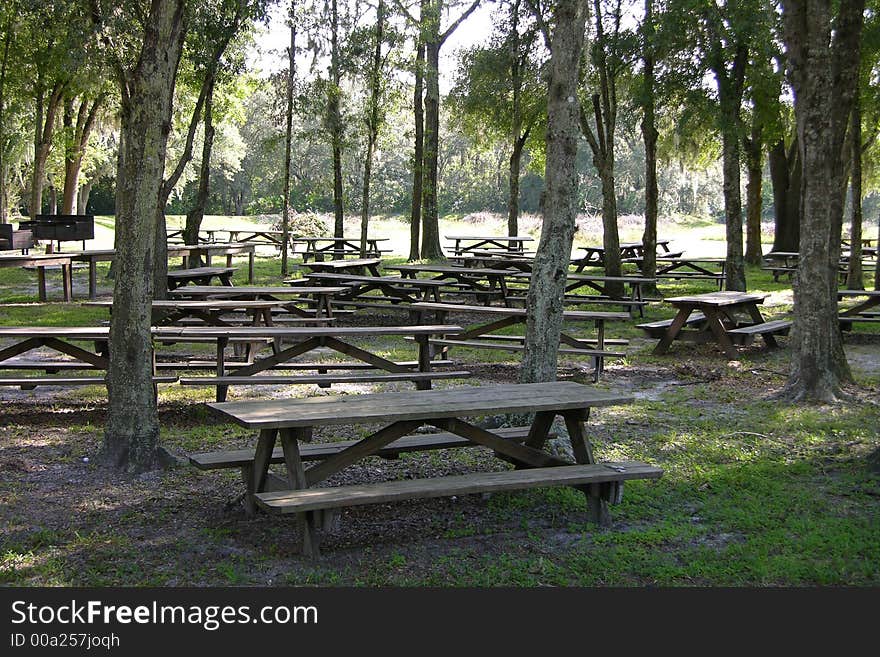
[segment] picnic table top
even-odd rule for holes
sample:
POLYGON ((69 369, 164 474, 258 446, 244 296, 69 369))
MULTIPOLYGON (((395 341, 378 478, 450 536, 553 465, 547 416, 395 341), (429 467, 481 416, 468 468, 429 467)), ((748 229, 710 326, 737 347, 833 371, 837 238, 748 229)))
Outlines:
POLYGON ((175 251, 179 252, 191 250, 210 251, 237 250, 254 251, 256 246, 251 243, 235 242, 212 242, 208 243, 202 243, 194 245, 181 244, 167 245, 167 252, 175 251))
POLYGON ((770 251, 762 257, 769 258, 777 257, 784 258, 790 258, 799 256, 799 252, 774 251, 770 251))
POLYGON ((674 304, 683 304, 681 305, 693 304, 716 307, 729 306, 750 303, 761 303, 770 294, 762 293, 751 293, 736 291, 719 291, 701 294, 666 298, 664 301, 674 304))
POLYGON ((323 294, 328 295, 345 291, 348 288, 337 286, 211 286, 188 286, 170 291, 169 294, 173 296, 191 297, 204 296, 222 297, 226 298, 265 295, 292 295, 323 294))
POLYGON ((159 337, 194 337, 207 338, 226 337, 233 338, 334 337, 413 335, 454 334, 464 332, 463 328, 456 325, 427 325, 423 326, 349 326, 345 327, 331 326, 304 327, 270 326, 215 327, 211 326, 187 327, 154 327, 153 334, 159 337))
POLYGON ((169 270, 167 274, 169 277, 176 278, 180 278, 195 277, 213 275, 232 273, 237 269, 234 267, 198 267, 194 268, 169 270))
MULTIPOLYGON (((339 237, 328 236, 324 237, 297 237, 295 241, 306 242, 318 242, 322 241, 345 242, 360 242, 360 237, 339 237)), ((381 237, 369 237, 365 240, 368 242, 389 241, 391 238, 381 237)))
POLYGON ((331 269, 343 269, 361 267, 366 266, 377 265, 381 263, 381 258, 357 258, 359 259, 343 260, 313 261, 308 263, 304 263, 303 266, 316 269, 318 268, 331 269))
POLYGON ((457 386, 453 388, 326 397, 209 403, 209 407, 226 415, 242 426, 254 429, 265 429, 362 423, 445 418, 514 412, 558 411, 630 403, 634 398, 622 393, 601 391, 585 385, 572 382, 549 382, 545 383, 507 384, 492 386, 457 386))
MULTIPOLYGON (((651 278, 638 276, 608 276, 573 273, 567 273, 567 281, 600 282, 620 282, 632 284, 644 284, 657 282, 655 278, 651 278)), ((515 277, 524 278, 532 276, 528 273, 518 273, 512 275, 515 277)))
POLYGON ((34 264, 41 263, 45 265, 54 264, 69 264, 71 260, 70 254, 64 253, 55 253, 51 254, 24 254, 0 255, 0 266, 13 266, 25 264, 34 264))
POLYGON ((669 263, 680 263, 685 264, 690 262, 699 263, 722 263, 726 262, 726 258, 720 257, 683 257, 679 256, 671 257, 669 256, 657 255, 656 260, 669 263))
POLYGON ((444 286, 445 282, 432 279, 413 279, 391 276, 373 276, 357 275, 345 273, 315 273, 306 275, 308 279, 327 280, 336 280, 346 282, 355 282, 385 284, 398 284, 411 286, 440 287, 444 286))
POLYGON ((479 268, 467 268, 450 265, 386 265, 386 269, 404 271, 450 274, 457 276, 510 276, 512 271, 505 269, 479 268))
MULTIPOLYGON (((262 309, 282 306, 288 302, 277 300, 202 300, 170 299, 168 300, 153 300, 151 304, 153 309, 262 309)), ((93 307, 113 307, 113 300, 85 302, 81 305, 93 307)))
POLYGON ((97 327, 48 326, 22 326, 8 327, 0 326, 0 337, 18 338, 46 337, 88 340, 103 340, 109 338, 109 326, 97 327))
POLYGON ((493 236, 469 236, 445 236, 446 239, 451 240, 470 240, 487 241, 491 240, 502 241, 520 241, 518 242, 534 241, 534 238, 530 236, 501 236, 497 235, 493 236))
POLYGON ((873 297, 880 296, 880 290, 859 290, 841 289, 837 291, 838 296, 864 296, 873 297))
MULTIPOLYGON (((409 306, 414 309, 456 311, 505 315, 509 317, 527 317, 527 309, 514 307, 456 304, 429 302, 416 302, 409 306)), ((622 312, 592 311, 572 311, 564 310, 562 318, 571 320, 582 319, 611 320, 625 321, 630 319, 630 314, 622 312)))

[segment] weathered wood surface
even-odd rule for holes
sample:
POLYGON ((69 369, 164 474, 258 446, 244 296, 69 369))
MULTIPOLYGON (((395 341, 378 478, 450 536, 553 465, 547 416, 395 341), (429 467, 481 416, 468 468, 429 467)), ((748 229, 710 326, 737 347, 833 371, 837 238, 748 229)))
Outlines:
POLYGON ((279 286, 189 286, 168 292, 172 297, 180 297, 250 298, 254 298, 266 295, 271 296, 301 296, 317 294, 322 295, 343 292, 347 289, 341 286, 299 286, 295 287, 279 286))
POLYGON ((245 376, 232 375, 212 377, 182 377, 179 382, 183 385, 261 385, 284 384, 312 384, 327 385, 337 383, 383 382, 400 381, 429 381, 435 379, 465 378, 471 376, 470 371, 452 370, 446 370, 423 372, 415 371, 409 372, 374 372, 341 374, 296 375, 290 376, 281 375, 259 376, 255 375, 245 376))
POLYGON ((224 414, 242 426, 255 429, 335 425, 344 424, 461 417, 487 414, 526 413, 548 410, 555 411, 630 403, 634 398, 622 393, 601 391, 576 382, 556 382, 521 384, 506 384, 494 386, 461 386, 446 389, 379 393, 341 397, 326 397, 257 401, 215 402, 207 405, 224 414))
POLYGON ((257 504, 266 510, 282 513, 291 513, 322 509, 399 501, 406 499, 419 499, 476 493, 485 493, 564 485, 577 486, 635 479, 658 479, 664 474, 661 468, 638 462, 610 462, 600 464, 559 466, 470 474, 424 479, 403 480, 371 484, 260 493, 256 495, 257 504))
MULTIPOLYGON (((261 326, 223 327, 155 327, 153 333, 158 338, 181 338, 180 342, 187 338, 298 338, 302 339, 328 337, 346 338, 344 337, 450 334, 460 333, 463 329, 459 325, 443 325, 356 327, 331 327, 327 326, 307 327, 261 326)), ((0 331, 0 337, 4 336, 0 331)))
POLYGON ((762 303, 770 295, 763 293, 752 293, 733 291, 720 291, 717 292, 666 298, 665 301, 674 305, 694 305, 702 307, 726 307, 752 303, 762 303))
POLYGON ((773 320, 766 322, 730 329, 726 332, 734 334, 747 335, 782 332, 788 330, 792 324, 792 320, 773 320))
MULTIPOLYGON (((522 308, 443 303, 427 302, 419 302, 410 305, 414 309, 427 310, 452 311, 495 314, 513 317, 527 317, 527 310, 522 308)), ((630 319, 629 313, 619 312, 591 311, 563 311, 563 319, 570 320, 589 320, 626 321, 630 319)))
MULTIPOLYGON (((513 352, 524 351, 525 345, 504 341, 505 335, 496 337, 505 342, 491 342, 496 336, 487 335, 478 340, 433 339, 429 339, 430 344, 441 346, 457 346, 504 350, 513 352)), ((625 357, 627 353, 595 349, 587 347, 581 348, 559 347, 558 353, 562 354, 586 356, 621 357, 625 357)))

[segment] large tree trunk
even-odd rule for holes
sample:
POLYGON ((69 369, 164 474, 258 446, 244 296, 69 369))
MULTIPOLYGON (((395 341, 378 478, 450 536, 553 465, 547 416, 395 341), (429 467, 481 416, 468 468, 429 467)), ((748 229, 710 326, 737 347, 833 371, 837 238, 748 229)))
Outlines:
POLYGON ((160 462, 158 413, 153 381, 153 351, 151 335, 151 307, 155 237, 156 208, 161 190, 167 141, 171 126, 173 92, 184 34, 184 0, 154 0, 144 27, 143 45, 134 71, 128 75, 121 71, 122 162, 118 184, 115 246, 117 253, 113 311, 110 322, 110 364, 108 374, 109 409, 103 444, 104 455, 113 463, 130 471, 142 471, 156 466, 160 462))
MULTIPOLYGON (((414 261, 420 258, 421 201, 422 195, 424 142, 423 80, 425 59, 425 48, 423 40, 419 37, 416 50, 415 73, 415 83, 413 101, 415 138, 412 171, 412 185, 410 227, 410 248, 409 261, 414 261)), ((422 0, 423 6, 426 0, 422 0)))
POLYGON ((745 271, 743 257, 742 212, 740 188, 740 162, 739 135, 729 130, 722 135, 723 155, 723 187, 725 203, 726 240, 727 246, 725 278, 726 290, 746 291, 745 271))
POLYGON ((776 141, 768 152, 768 158, 774 201, 774 238, 773 251, 798 252, 800 236, 801 210, 800 206, 802 179, 802 165, 797 137, 795 137, 788 153, 783 140, 776 141))
POLYGON ((374 150, 378 135, 380 120, 380 110, 382 82, 382 45, 384 37, 385 6, 383 0, 379 0, 377 11, 375 41, 370 74, 370 93, 366 124, 367 130, 367 146, 364 163, 361 215, 360 246, 361 258, 366 257, 370 211, 370 188, 372 165, 374 150))
MULTIPOLYGON (((194 204, 186 217, 183 236, 185 244, 198 244, 198 237, 209 192, 210 170, 210 161, 215 131, 213 124, 213 101, 214 81, 212 77, 210 85, 207 91, 204 106, 204 132, 202 158, 200 165, 199 183, 194 204)), ((201 257, 197 254, 189 254, 188 259, 188 266, 193 267, 202 266, 201 257)))
POLYGON ((541 235, 535 258, 527 300, 528 315, 520 382, 552 381, 556 379, 559 342, 562 324, 563 299, 577 214, 577 179, 576 164, 580 112, 577 93, 579 62, 583 48, 587 4, 577 0, 558 0, 556 11, 556 26, 552 35, 548 103, 548 122, 546 140, 545 211, 541 235))
POLYGON ((833 401, 841 395, 841 383, 851 381, 838 322, 836 296, 843 204, 844 141, 857 82, 864 0, 842 3, 833 20, 829 0, 783 0, 785 38, 790 64, 799 142, 803 164, 802 217, 798 270, 794 288, 794 318, 791 343, 793 353, 791 374, 781 394, 785 398, 794 400, 833 401))
POLYGON ((439 220, 437 202, 439 134, 439 104, 440 100, 439 83, 439 60, 440 44, 433 34, 426 42, 426 57, 424 113, 423 185, 422 194, 422 234, 421 259, 439 259, 443 257, 439 234, 439 220))
POLYGON ((77 197, 77 205, 76 214, 87 214, 88 201, 94 181, 90 180, 82 185, 81 184, 77 197))
POLYGON ((512 100, 511 143, 511 154, 509 160, 508 234, 512 236, 518 235, 518 228, 521 156, 525 139, 521 134, 522 130, 522 110, 521 106, 522 86, 522 66, 519 61, 520 55, 519 21, 520 3, 516 0, 511 7, 511 22, 509 46, 512 100))
MULTIPOLYGON (((643 25, 643 76, 642 105, 643 113, 641 128, 645 150, 645 226, 642 239, 643 249, 643 258, 641 272, 643 277, 655 279, 656 275, 657 222, 658 216, 657 147, 659 133, 656 127, 654 53, 655 29, 653 15, 653 0, 645 0, 645 15, 643 25)), ((660 296, 655 283, 643 289, 644 296, 653 297, 660 296)))
POLYGON ((763 255, 761 240, 762 184, 762 170, 763 166, 762 157, 762 127, 759 123, 756 115, 753 119, 750 137, 744 140, 744 151, 747 175, 746 192, 746 245, 745 260, 747 264, 757 266, 761 264, 763 255))
POLYGON ((12 28, 13 15, 10 11, 6 25, 3 29, 3 53, 0 59, 0 224, 5 224, 8 220, 7 162, 5 157, 6 151, 4 146, 6 142, 6 123, 5 119, 7 75, 9 60, 9 54, 13 33, 12 28))
POLYGON ((861 123, 862 119, 860 98, 857 90, 853 103, 850 126, 851 164, 851 212, 850 245, 846 285, 847 289, 864 289, 862 262, 862 225, 863 221, 862 204, 862 136, 861 123))

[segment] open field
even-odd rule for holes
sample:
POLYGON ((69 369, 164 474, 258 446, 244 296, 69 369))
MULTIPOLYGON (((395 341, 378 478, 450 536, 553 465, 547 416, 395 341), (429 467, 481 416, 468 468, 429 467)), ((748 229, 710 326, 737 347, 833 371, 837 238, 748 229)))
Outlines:
MULTIPOLYGON (((599 387, 632 392, 635 403, 593 410, 588 428, 599 460, 641 460, 664 468, 661 480, 627 482, 622 505, 612 506, 613 527, 600 529, 586 522, 584 495, 568 488, 373 505, 344 510, 340 528, 326 536, 322 559, 310 562, 299 553, 298 533, 292 519, 262 515, 249 520, 234 500, 243 488, 236 472, 200 472, 186 465, 132 477, 94 464, 106 417, 106 391, 102 388, 20 390, 0 387, 0 584, 34 586, 172 585, 615 586, 879 586, 880 576, 880 329, 861 326, 844 338, 855 382, 848 402, 823 406, 786 405, 773 399, 788 373, 787 337, 780 338, 782 349, 767 352, 759 340, 731 362, 710 346, 676 345, 666 356, 651 356, 654 340, 646 339, 634 324, 673 315, 663 304, 650 304, 644 320, 608 325, 608 337, 629 338, 626 359, 609 361, 599 387)), ((213 400, 213 389, 163 385, 158 389, 163 444, 174 454, 253 446, 255 436, 210 414, 203 402, 213 400)), ((34 304, 36 279, 32 272, 0 269, 1 325, 90 325, 107 319, 106 311, 65 303, 34 304)), ((345 473, 345 481, 366 482, 406 476, 431 476, 502 467, 497 460, 477 449, 405 454, 398 461, 368 460, 345 473)), ((519 355, 479 349, 454 351, 453 358, 474 376, 460 382, 438 382, 437 387, 517 381, 519 355)), ((713 224, 691 229, 670 222, 658 232, 689 256, 723 254, 723 226, 713 224)), ((791 312, 791 288, 758 269, 748 270, 749 290, 770 293, 762 311, 771 318, 791 312)), ((327 390, 302 385, 231 388, 230 399, 326 395, 327 390)), ((392 238, 393 260, 400 263, 408 251, 408 225, 391 219, 374 221, 370 235, 392 238)), ((500 217, 443 223, 441 234, 504 232, 500 217)), ((257 283, 280 283, 279 260, 269 247, 259 249, 257 283)), ((589 363, 562 358, 559 378, 592 385, 589 363)), ((369 346, 386 357, 411 357, 411 347, 391 339, 373 338, 369 346)), ((364 325, 405 323, 405 313, 377 312, 343 320, 364 325)), ((406 385, 334 385, 330 395, 410 387, 406 385)), ((367 428, 355 426, 317 433, 318 442, 358 436, 367 428)), ((690 281, 661 284, 663 295, 712 290, 690 281)), ((95 241, 112 246, 112 222, 104 221, 95 241)), ((85 299, 85 272, 74 273, 74 298, 85 299)), ((639 239, 641 230, 635 222, 620 234, 622 240, 639 239)), ((99 293, 112 293, 105 266, 99 276, 99 293)), ((506 417, 483 417, 483 426, 499 426, 506 417)), ((246 267, 239 268, 235 281, 243 283, 246 267)), ((234 218, 235 227, 245 227, 246 218, 234 218)), ((225 221, 211 216, 205 227, 225 221)), ((524 220, 524 232, 537 235, 524 220)))

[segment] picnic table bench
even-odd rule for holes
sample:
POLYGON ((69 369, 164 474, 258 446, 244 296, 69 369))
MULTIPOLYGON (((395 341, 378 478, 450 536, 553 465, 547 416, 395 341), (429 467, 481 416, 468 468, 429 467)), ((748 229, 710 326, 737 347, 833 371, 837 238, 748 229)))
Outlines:
POLYGON ((402 277, 415 279, 419 273, 426 273, 432 276, 427 280, 450 281, 458 287, 460 293, 472 294, 476 297, 481 299, 488 306, 493 298, 500 298, 506 306, 511 305, 507 280, 513 273, 507 269, 500 269, 452 266, 448 265, 388 265, 386 269, 399 272, 402 277))
POLYGON ((231 242, 227 243, 213 242, 215 243, 192 245, 169 245, 167 249, 168 257, 182 257, 181 269, 187 268, 189 256, 194 255, 204 258, 205 266, 211 267, 213 256, 226 255, 226 267, 232 267, 232 258, 236 255, 248 255, 248 283, 254 283, 255 248, 254 244, 231 242))
POLYGON ((368 272, 372 275, 377 276, 382 276, 379 267, 381 262, 380 258, 357 258, 349 260, 341 259, 325 261, 316 260, 303 265, 309 268, 313 273, 346 273, 358 275, 368 272))
MULTIPOLYGON (((498 335, 493 332, 516 324, 526 324, 528 310, 520 308, 425 302, 413 303, 411 308, 422 312, 423 322, 428 312, 434 312, 435 321, 443 324, 449 313, 456 312, 487 314, 496 317, 490 321, 474 326, 456 335, 428 339, 429 344, 442 347, 441 353, 444 358, 448 357, 449 347, 458 346, 517 351, 524 351, 524 336, 498 335)), ((611 351, 606 348, 605 321, 624 321, 629 318, 628 313, 581 311, 563 311, 563 320, 573 322, 594 322, 596 329, 596 339, 576 337, 563 331, 560 335, 560 353, 575 356, 587 356, 592 358, 594 367, 593 380, 597 382, 603 369, 605 357, 625 357, 625 352, 611 351)), ((617 339, 618 344, 626 342, 617 339)))
POLYGON ((216 376, 180 377, 180 383, 184 385, 216 387, 218 401, 225 400, 230 385, 299 384, 316 384, 326 387, 335 383, 358 382, 413 381, 418 389, 430 389, 432 379, 460 378, 469 376, 470 372, 457 370, 432 371, 431 349, 428 340, 432 335, 456 334, 462 331, 461 327, 453 325, 431 325, 427 326, 395 326, 349 327, 328 326, 306 327, 251 326, 243 327, 159 327, 153 330, 156 338, 178 342, 211 340, 216 343, 216 376), (350 357, 383 372, 357 372, 349 374, 283 375, 260 376, 264 373, 281 368, 294 358, 324 348, 350 357), (412 336, 418 345, 417 367, 393 361, 352 343, 351 339, 384 336, 412 336), (247 362, 226 362, 225 349, 234 338, 248 342, 247 362), (270 344, 273 354, 257 359, 255 352, 263 344, 270 344), (284 346, 283 340, 296 342, 284 346))
MULTIPOLYGON (((643 294, 643 286, 655 283, 657 279, 637 276, 603 276, 572 273, 567 273, 563 302, 567 304, 592 305, 609 305, 622 306, 633 317, 638 312, 643 317, 643 309, 648 303, 643 294), (629 288, 629 297, 612 296, 610 286, 614 283, 620 283, 629 288), (596 294, 584 294, 575 292, 585 287, 593 290, 596 294)), ((523 302, 527 299, 525 295, 519 296, 511 295, 510 300, 523 302)), ((514 278, 529 280, 530 274, 513 274, 514 278)))
POLYGON ((346 291, 345 287, 337 286, 239 286, 190 285, 170 291, 169 295, 176 298, 203 299, 261 300, 282 302, 281 308, 287 313, 298 317, 309 318, 334 317, 333 299, 336 294, 346 291), (306 309, 298 307, 297 303, 307 303, 306 309))
POLYGON ((231 278, 236 268, 228 267, 200 267, 187 269, 169 270, 167 274, 168 286, 169 290, 174 290, 182 286, 192 283, 199 285, 210 285, 212 279, 217 278, 222 286, 232 286, 231 278))
POLYGON ((844 289, 836 291, 839 299, 858 297, 865 297, 865 299, 848 308, 843 310, 838 313, 838 318, 841 330, 851 330, 854 322, 858 322, 873 323, 880 322, 880 313, 870 310, 880 305, 880 290, 852 290, 844 289))
POLYGON ((212 403, 208 406, 240 425, 260 432, 251 456, 236 450, 230 454, 196 455, 195 463, 219 463, 224 467, 242 467, 246 477, 245 506, 251 513, 258 507, 272 513, 297 514, 304 555, 318 556, 323 511, 393 501, 564 485, 572 485, 586 494, 590 521, 610 525, 608 504, 620 502, 625 480, 660 478, 662 469, 638 461, 598 463, 584 427, 591 408, 631 402, 631 397, 570 382, 551 382, 472 387, 464 386, 439 390, 364 394, 340 399, 329 397, 263 401, 212 403), (386 456, 413 441, 412 449, 431 449, 464 445, 456 436, 471 444, 491 449, 499 458, 517 465, 515 470, 383 482, 372 484, 316 487, 330 477, 369 456, 386 456), (308 446, 315 428, 349 424, 383 424, 383 428, 338 450, 308 446), (534 420, 528 428, 499 433, 483 429, 463 419, 496 413, 534 413, 534 420), (556 415, 564 418, 577 464, 572 464, 543 450, 556 415), (426 424, 447 433, 412 437, 412 432, 426 424), (283 458, 286 477, 274 476, 269 470, 271 462, 283 458), (314 458, 316 463, 307 469, 303 463, 314 458), (280 439, 281 454, 274 450, 280 439))
POLYGON ((335 296, 335 301, 338 305, 365 308, 375 308, 404 307, 421 300, 440 300, 440 289, 446 285, 443 281, 418 279, 407 279, 389 276, 364 276, 344 274, 318 273, 305 276, 309 281, 341 287, 343 291, 335 296), (380 292, 383 296, 369 295, 374 291, 380 292))
MULTIPOLYGON (((605 266, 605 246, 580 246, 579 249, 585 252, 584 257, 572 259, 572 263, 576 268, 576 272, 580 273, 587 266, 601 267, 605 266)), ((623 242, 618 245, 621 261, 640 263, 644 255, 644 246, 642 242, 623 242)), ((656 240, 657 256, 674 257, 682 256, 682 252, 672 252, 669 247, 670 240, 656 240)))
POLYGON ((366 252, 362 255, 360 245, 360 237, 298 237, 293 241, 306 245, 301 255, 304 264, 310 260, 323 261, 328 255, 333 259, 345 259, 348 255, 355 258, 368 257, 380 257, 384 253, 390 253, 392 249, 381 249, 378 242, 389 241, 389 238, 366 238, 366 252))

